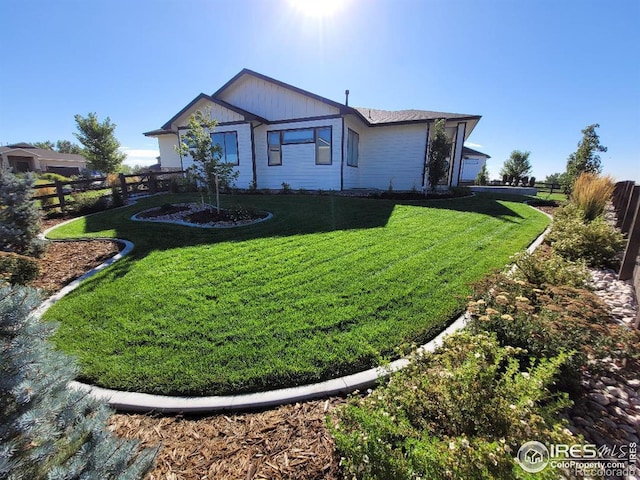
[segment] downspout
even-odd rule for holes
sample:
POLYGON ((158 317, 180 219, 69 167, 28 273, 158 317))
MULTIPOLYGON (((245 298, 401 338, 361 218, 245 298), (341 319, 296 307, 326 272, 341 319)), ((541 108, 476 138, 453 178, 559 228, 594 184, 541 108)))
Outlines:
POLYGON ((344 189, 344 151, 345 147, 344 143, 345 133, 345 118, 343 113, 341 118, 342 122, 341 135, 341 156, 340 179, 340 190, 343 191, 344 189))
POLYGON ((253 185, 257 190, 257 172, 256 157, 255 144, 254 129, 262 125, 262 123, 258 123, 256 127, 254 127, 253 122, 250 122, 251 145, 252 151, 252 158, 253 180, 253 185))

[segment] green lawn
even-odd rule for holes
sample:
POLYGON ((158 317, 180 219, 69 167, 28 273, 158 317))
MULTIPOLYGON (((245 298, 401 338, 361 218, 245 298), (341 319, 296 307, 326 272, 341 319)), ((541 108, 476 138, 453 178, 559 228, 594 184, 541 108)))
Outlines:
POLYGON ((493 269, 503 267, 511 254, 527 246, 547 225, 546 217, 511 197, 507 200, 485 195, 462 199, 413 202, 305 195, 225 196, 222 205, 241 204, 273 212, 274 218, 261 224, 226 230, 210 230, 129 221, 130 215, 155 205, 188 200, 186 194, 147 198, 136 205, 80 219, 51 232, 51 237, 114 236, 131 240, 137 245, 131 255, 93 277, 49 310, 44 318, 62 323, 54 339, 60 349, 78 356, 82 370, 81 379, 106 387, 164 394, 223 394, 258 391, 313 382, 352 373, 377 364, 381 358, 397 355, 397 346, 406 351, 412 342, 421 343, 433 337, 463 309, 472 283, 493 269))

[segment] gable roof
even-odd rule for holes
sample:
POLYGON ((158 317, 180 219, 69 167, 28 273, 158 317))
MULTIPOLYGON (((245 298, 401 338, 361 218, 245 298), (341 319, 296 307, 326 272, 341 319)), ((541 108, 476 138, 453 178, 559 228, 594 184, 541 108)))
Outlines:
POLYGON ((162 129, 169 129, 172 123, 200 100, 205 99, 213 103, 221 106, 242 115, 247 120, 258 120, 263 121, 264 119, 252 113, 213 97, 203 93, 201 93, 196 97, 185 107, 162 126, 162 129))
POLYGON ((339 109, 342 111, 349 108, 343 104, 334 101, 329 99, 278 80, 259 73, 246 68, 244 68, 237 74, 220 88, 212 94, 212 97, 217 98, 226 90, 244 75, 250 75, 265 81, 270 82, 284 88, 309 97, 326 104, 339 109))
POLYGON ((468 155, 466 156, 472 155, 483 156, 487 158, 492 158, 488 155, 483 153, 465 146, 463 146, 462 154, 463 156, 468 155))
POLYGON ((471 120, 476 122, 482 117, 478 115, 464 114, 418 110, 403 110, 391 111, 361 107, 351 107, 267 76, 249 69, 244 68, 237 74, 211 95, 200 94, 159 129, 145 132, 145 136, 154 136, 176 132, 171 129, 171 124, 197 102, 203 98, 244 116, 246 120, 256 120, 266 124, 271 123, 264 118, 228 103, 221 99, 222 94, 245 75, 249 75, 311 98, 335 108, 339 109, 341 114, 353 114, 369 126, 400 125, 418 123, 427 123, 438 119, 455 120, 471 120))
POLYGON ((52 150, 38 148, 26 143, 19 143, 16 144, 0 147, 0 154, 8 154, 13 151, 22 151, 39 158, 50 160, 71 161, 87 161, 82 155, 74 154, 62 153, 52 150))
POLYGON ((439 119, 453 120, 460 119, 458 120, 480 119, 481 117, 476 115, 462 114, 411 109, 405 110, 390 111, 363 107, 354 107, 353 109, 357 116, 370 125, 408 124, 411 123, 422 123, 439 119))

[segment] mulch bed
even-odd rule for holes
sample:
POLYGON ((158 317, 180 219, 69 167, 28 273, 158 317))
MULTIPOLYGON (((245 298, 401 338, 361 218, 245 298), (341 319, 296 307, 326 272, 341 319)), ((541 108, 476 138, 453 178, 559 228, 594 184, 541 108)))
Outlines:
POLYGON ((124 438, 140 440, 143 446, 162 445, 154 468, 146 478, 150 480, 168 479, 179 480, 212 479, 269 479, 273 480, 288 479, 310 480, 315 479, 337 480, 343 478, 339 466, 340 459, 335 452, 333 440, 325 425, 325 418, 337 406, 345 402, 340 397, 327 400, 315 401, 282 406, 271 410, 254 413, 227 415, 221 414, 204 418, 158 417, 139 415, 116 414, 111 417, 110 430, 124 438))

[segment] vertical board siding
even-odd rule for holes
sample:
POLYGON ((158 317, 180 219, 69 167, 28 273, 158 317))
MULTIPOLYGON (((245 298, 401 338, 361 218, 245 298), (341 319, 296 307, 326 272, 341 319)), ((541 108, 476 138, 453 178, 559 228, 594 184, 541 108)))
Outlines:
POLYGON ((256 77, 245 75, 220 95, 221 99, 228 103, 272 121, 332 115, 339 114, 339 109, 325 103, 256 77))
POLYGON ((265 189, 281 189, 283 182, 288 184, 292 189, 325 190, 340 190, 341 136, 341 118, 334 119, 286 123, 275 125, 262 125, 254 129, 254 136, 256 157, 257 187, 265 189), (315 165, 315 144, 289 144, 281 146, 282 166, 268 166, 267 137, 267 131, 320 127, 325 127, 332 126, 331 165, 315 165))
POLYGON ((187 126, 189 121, 190 116, 198 110, 205 112, 208 109, 211 113, 211 118, 220 123, 244 121, 244 117, 240 114, 210 101, 206 99, 202 99, 185 112, 171 124, 172 129, 187 126))

